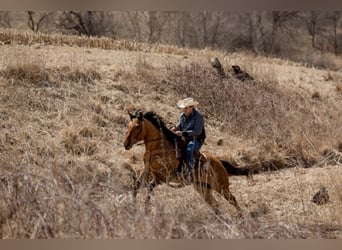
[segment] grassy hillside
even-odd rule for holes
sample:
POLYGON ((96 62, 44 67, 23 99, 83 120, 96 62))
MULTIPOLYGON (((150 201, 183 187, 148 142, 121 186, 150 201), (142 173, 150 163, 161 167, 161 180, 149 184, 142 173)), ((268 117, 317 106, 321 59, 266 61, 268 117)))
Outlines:
MULTIPOLYGON (((316 69, 284 60, 257 56, 244 52, 228 54, 221 51, 189 50, 161 45, 148 45, 129 42, 71 36, 32 34, 5 30, 0 32, 0 156, 0 238, 204 238, 208 239, 255 238, 342 238, 342 169, 342 72, 316 69), (243 218, 238 218, 234 208, 220 198, 222 217, 217 217, 190 186, 177 190, 163 184, 155 189, 151 213, 145 214, 144 206, 145 190, 139 192, 137 205, 133 203, 131 195, 134 172, 142 168, 143 145, 125 152, 122 142, 128 121, 127 111, 137 108, 153 110, 163 117, 167 123, 175 123, 181 113, 176 107, 177 100, 191 95, 200 102, 199 108, 206 117, 207 140, 203 149, 239 165, 252 164, 264 171, 248 179, 244 177, 230 177, 231 189, 243 211, 243 218), (321 186, 326 186, 330 196, 329 203, 319 206, 310 201, 321 186), (252 82, 242 82, 235 78, 231 68, 235 63, 255 78, 252 82), (210 65, 210 59, 214 56, 219 58, 228 76, 222 80, 210 65)), ((335 58, 335 64, 339 64, 342 58, 335 58)))

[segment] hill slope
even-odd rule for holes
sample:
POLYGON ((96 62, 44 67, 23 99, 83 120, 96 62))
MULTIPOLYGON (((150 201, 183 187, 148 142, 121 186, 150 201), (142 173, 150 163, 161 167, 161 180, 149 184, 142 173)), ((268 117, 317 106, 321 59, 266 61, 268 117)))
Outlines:
POLYGON ((56 44, 50 41, 60 41, 58 35, 51 37, 49 44, 38 36, 17 33, 30 38, 20 44, 13 42, 0 47, 0 128, 0 232, 1 238, 336 238, 342 238, 341 182, 342 142, 342 73, 315 69, 277 59, 259 57, 246 53, 227 54, 217 51, 196 51, 158 45, 154 47, 126 42, 122 47, 98 47, 85 38, 62 37, 76 42, 71 46, 56 44), (176 123, 180 113, 176 106, 177 100, 190 94, 202 103, 199 108, 206 116, 208 139, 203 148, 238 165, 256 164, 264 169, 283 169, 258 174, 249 179, 242 177, 231 177, 231 189, 243 210, 244 218, 239 219, 230 205, 221 199, 223 218, 216 217, 190 186, 180 189, 173 189, 165 185, 157 187, 150 215, 144 212, 144 190, 142 190, 136 208, 131 198, 133 170, 141 170, 143 146, 136 146, 130 151, 125 151, 122 142, 128 120, 127 111, 135 108, 152 109, 165 118, 166 122, 176 123), (310 201, 321 185, 326 186, 331 199, 326 205, 318 206, 310 201), (236 79, 230 67, 235 63, 255 77, 253 82, 242 82, 236 79), (213 55, 220 59, 227 74, 222 80, 208 62, 213 55))

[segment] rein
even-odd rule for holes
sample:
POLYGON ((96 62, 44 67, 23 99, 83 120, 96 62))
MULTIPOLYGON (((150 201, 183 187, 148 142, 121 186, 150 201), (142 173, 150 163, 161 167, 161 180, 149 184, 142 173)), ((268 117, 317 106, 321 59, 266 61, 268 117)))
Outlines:
MULTIPOLYGON (((155 155, 163 153, 172 151, 176 151, 176 149, 172 148, 174 149, 165 150, 162 146, 161 148, 152 150, 146 150, 146 154, 147 153, 150 155, 155 155)), ((159 138, 157 139, 153 139, 149 141, 148 141, 145 142, 144 140, 144 144, 147 145, 149 143, 157 141, 161 141, 162 139, 163 138, 159 138)))
POLYGON ((145 142, 144 140, 145 145, 146 144, 156 141, 159 141, 163 139, 161 138, 156 138, 158 139, 153 139, 145 142))
POLYGON ((148 141, 142 140, 141 142, 137 143, 136 144, 136 145, 140 145, 147 144, 151 142, 162 140, 163 139, 159 138, 157 139, 150 140, 148 141))
POLYGON ((146 149, 146 153, 152 156, 153 155, 157 155, 163 153, 172 151, 176 151, 175 149, 171 149, 166 151, 163 149, 154 149, 156 150, 148 151, 146 149))
MULTIPOLYGON (((161 154, 161 153, 178 151, 179 150, 174 148, 166 150, 164 149, 166 148, 160 147, 162 148, 151 150, 147 150, 146 148, 146 153, 150 155, 150 156, 155 155, 161 154)), ((160 138, 153 139, 148 141, 144 141, 145 146, 146 145, 152 142, 158 141, 162 141, 163 140, 160 136, 160 138)))
MULTIPOLYGON (((151 142, 158 141, 162 140, 161 136, 160 138, 158 138, 150 140, 145 140, 147 141, 143 140, 143 142, 135 143, 138 145, 147 144, 151 142)), ((142 127, 141 127, 137 135, 138 136, 142 131, 142 127)))
MULTIPOLYGON (((166 150, 165 149, 162 144, 161 148, 150 150, 146 149, 145 153, 146 152, 151 158, 153 155, 157 155, 162 153, 179 151, 179 149, 174 148, 166 150)), ((158 141, 162 141, 163 139, 164 138, 160 137, 158 138, 157 138, 149 140, 143 140, 143 142, 136 143, 138 144, 136 145, 140 145, 145 144, 146 147, 149 143, 150 143, 158 141)), ((141 127, 137 134, 139 136, 143 129, 143 126, 141 126, 141 127)))

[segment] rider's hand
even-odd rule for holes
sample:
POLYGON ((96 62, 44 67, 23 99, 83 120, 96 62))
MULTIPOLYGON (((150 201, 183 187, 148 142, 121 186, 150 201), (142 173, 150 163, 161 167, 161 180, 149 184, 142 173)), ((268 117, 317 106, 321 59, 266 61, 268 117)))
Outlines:
POLYGON ((182 131, 177 131, 174 133, 178 136, 182 136, 183 131, 182 133, 182 131))

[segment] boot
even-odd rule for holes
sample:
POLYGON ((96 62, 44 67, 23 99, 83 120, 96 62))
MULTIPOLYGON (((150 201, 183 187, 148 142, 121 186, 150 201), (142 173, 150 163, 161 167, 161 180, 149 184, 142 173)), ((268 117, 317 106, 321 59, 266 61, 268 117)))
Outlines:
POLYGON ((192 167, 187 164, 186 163, 186 168, 184 170, 183 175, 188 184, 192 183, 193 179, 193 167, 192 167))
POLYGON ((192 172, 194 172, 190 170, 186 176, 185 176, 187 183, 191 184, 193 181, 193 176, 192 172))

